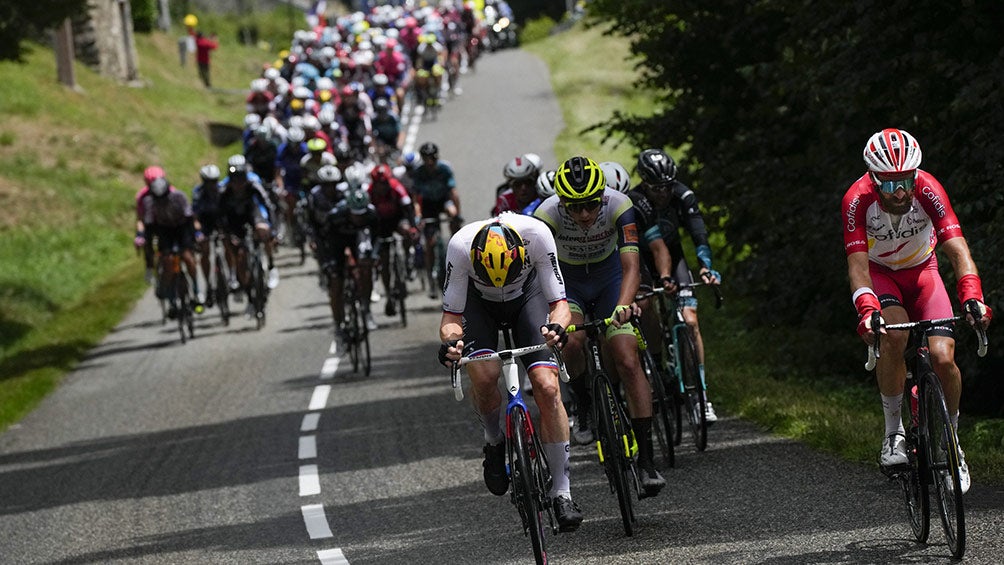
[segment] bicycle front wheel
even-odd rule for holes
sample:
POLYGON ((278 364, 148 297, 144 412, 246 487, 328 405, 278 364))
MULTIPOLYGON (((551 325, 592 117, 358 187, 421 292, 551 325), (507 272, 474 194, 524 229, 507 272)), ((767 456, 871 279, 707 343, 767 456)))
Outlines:
POLYGON ((675 467, 674 430, 674 416, 670 405, 675 401, 671 394, 667 393, 662 376, 655 363, 650 351, 646 350, 641 356, 643 370, 652 388, 653 417, 652 426, 657 444, 663 457, 665 465, 670 468, 675 467))
POLYGON ((215 269, 214 282, 215 288, 213 289, 216 305, 220 312, 221 319, 224 326, 229 326, 230 311, 228 302, 229 288, 229 282, 222 267, 223 263, 223 254, 217 253, 215 257, 215 269))
POLYGON ((626 537, 632 536, 634 519, 632 495, 627 474, 627 459, 632 439, 623 434, 623 429, 619 420, 617 400, 609 379, 604 373, 599 373, 593 377, 593 398, 598 439, 597 443, 599 459, 604 468, 612 492, 616 495, 626 537))
POLYGON ((678 350, 681 375, 683 383, 683 396, 684 404, 683 409, 687 411, 691 431, 696 448, 700 451, 706 450, 707 444, 706 395, 699 371, 699 363, 694 338, 690 327, 683 327, 679 333, 678 350))
MULTIPOLYGON (((908 517, 914 537, 920 543, 926 543, 929 535, 930 515, 928 482, 924 478, 923 461, 926 456, 917 428, 912 426, 907 431, 907 451, 909 462, 909 469, 898 476, 903 493, 908 517)), ((909 396, 907 393, 903 414, 910 414, 909 396)))
POLYGON ((519 406, 515 406, 510 413, 511 438, 509 452, 509 456, 513 498, 522 519, 524 530, 530 536, 536 564, 543 565, 548 562, 545 544, 542 498, 535 480, 534 467, 531 451, 534 445, 529 430, 528 414, 519 406))
POLYGON ((965 519, 963 498, 959 470, 960 461, 958 441, 954 427, 950 421, 940 381, 934 373, 930 372, 923 376, 924 425, 926 426, 926 449, 936 502, 949 548, 954 559, 961 559, 965 551, 965 519))
MULTIPOLYGON (((371 370, 371 362, 369 332, 365 320, 360 320, 359 331, 359 339, 357 344, 358 350, 358 354, 363 370, 365 376, 370 376, 371 370)), ((361 312, 361 307, 357 306, 357 310, 361 312)))
POLYGON ((399 253, 395 252, 393 262, 393 270, 392 274, 394 287, 395 297, 398 303, 397 305, 401 319, 402 327, 407 327, 407 312, 405 303, 408 292, 406 281, 406 270, 403 256, 399 253))

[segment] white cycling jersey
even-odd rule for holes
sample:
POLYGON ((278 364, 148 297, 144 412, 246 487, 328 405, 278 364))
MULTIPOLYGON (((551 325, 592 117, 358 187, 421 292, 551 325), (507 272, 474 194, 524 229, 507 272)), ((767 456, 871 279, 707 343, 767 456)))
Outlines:
POLYGON ((557 252, 554 239, 547 225, 533 217, 508 212, 500 214, 497 218, 469 223, 462 228, 450 239, 447 252, 447 278, 444 289, 443 310, 461 315, 465 310, 469 288, 473 283, 473 290, 485 300, 499 302, 511 300, 523 294, 528 285, 539 284, 543 295, 549 304, 566 299, 564 282, 558 265, 557 252), (524 242, 526 260, 522 271, 515 281, 500 288, 482 283, 475 275, 471 259, 471 247, 474 237, 483 226, 497 220, 517 231, 524 242))

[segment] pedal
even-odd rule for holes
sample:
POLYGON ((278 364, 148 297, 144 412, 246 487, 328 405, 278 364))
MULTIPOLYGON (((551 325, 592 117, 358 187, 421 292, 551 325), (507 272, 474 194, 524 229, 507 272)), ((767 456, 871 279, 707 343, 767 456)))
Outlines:
POLYGON ((881 472, 890 480, 899 480, 903 478, 911 472, 911 467, 909 463, 898 464, 900 465, 886 466, 880 466, 881 472))

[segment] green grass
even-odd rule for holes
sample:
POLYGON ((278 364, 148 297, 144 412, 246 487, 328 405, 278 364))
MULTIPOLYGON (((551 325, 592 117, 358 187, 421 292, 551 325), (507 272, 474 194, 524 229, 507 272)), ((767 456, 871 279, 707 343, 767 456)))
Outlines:
MULTIPOLYGON (((709 299, 702 302, 701 327, 706 345, 709 396, 724 415, 740 416, 768 431, 797 440, 823 452, 876 467, 883 422, 878 392, 873 377, 846 360, 819 359, 820 374, 800 372, 786 358, 813 350, 812 344, 829 340, 833 336, 797 334, 779 327, 749 328, 741 325, 743 304, 729 297, 726 283, 726 307, 716 312, 709 299)), ((608 119, 614 110, 648 114, 655 96, 635 89, 632 82, 636 75, 626 39, 603 36, 601 28, 586 30, 578 23, 570 32, 548 37, 523 46, 543 59, 551 69, 553 87, 558 96, 566 126, 553 147, 559 159, 581 153, 596 160, 618 160, 631 171, 636 149, 610 141, 603 143, 601 132, 581 133, 590 126, 608 119)), ((963 415, 960 422, 960 440, 977 482, 1004 486, 1004 420, 974 420, 963 415)), ((713 248, 720 249, 726 242, 712 239, 713 248)))
POLYGON ((141 81, 129 86, 101 76, 79 63, 75 69, 79 89, 75 91, 57 85, 53 51, 34 45, 24 65, 0 61, 0 116, 0 208, 0 314, 0 430, 23 416, 122 318, 144 291, 142 264, 132 249, 135 192, 142 184, 142 169, 155 164, 164 167, 174 185, 187 192, 195 182, 200 164, 223 161, 240 146, 214 147, 208 140, 209 122, 240 124, 244 113, 243 99, 249 79, 276 56, 270 51, 236 44, 235 25, 221 16, 216 23, 222 46, 213 54, 214 91, 201 85, 192 57, 183 68, 176 52, 181 31, 136 36, 141 81))

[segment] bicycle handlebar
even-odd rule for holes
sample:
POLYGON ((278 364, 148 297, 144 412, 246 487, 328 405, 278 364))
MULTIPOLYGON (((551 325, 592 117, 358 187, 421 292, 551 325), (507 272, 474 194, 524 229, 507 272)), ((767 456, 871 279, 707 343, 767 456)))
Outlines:
POLYGON ((499 360, 503 362, 514 362, 516 358, 550 348, 555 358, 558 368, 559 376, 563 382, 568 382, 570 378, 559 350, 544 343, 525 347, 478 354, 471 356, 464 356, 458 361, 453 363, 451 374, 452 386, 457 401, 462 400, 464 396, 459 377, 460 368, 469 363, 499 360))
POLYGON ((636 294, 635 300, 641 300, 659 294, 677 294, 682 289, 691 289, 702 286, 711 286, 716 299, 716 309, 721 309, 723 302, 723 297, 721 293, 720 286, 701 281, 696 282, 677 284, 677 289, 671 292, 667 291, 665 287, 657 287, 645 292, 636 294))
MULTIPOLYGON (((896 324, 879 324, 880 313, 876 310, 872 315, 872 328, 878 327, 888 330, 911 331, 917 328, 928 329, 935 326, 965 320, 965 315, 959 315, 947 318, 923 320, 896 324)), ((865 364, 866 370, 870 371, 874 369, 880 354, 880 332, 873 330, 875 338, 874 343, 868 347, 868 358, 865 364)), ((977 355, 983 357, 987 354, 988 344, 986 330, 978 325, 972 325, 978 336, 977 355)), ((968 312, 973 316, 974 312, 968 312)))

